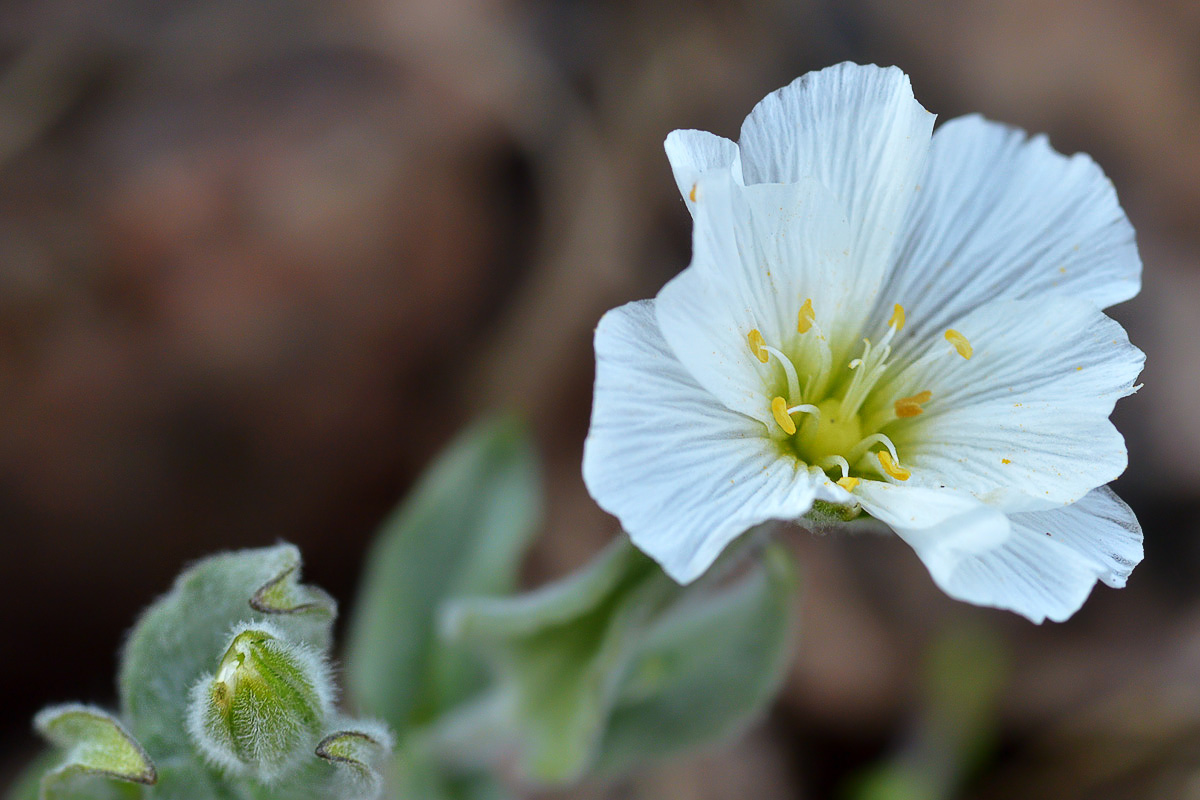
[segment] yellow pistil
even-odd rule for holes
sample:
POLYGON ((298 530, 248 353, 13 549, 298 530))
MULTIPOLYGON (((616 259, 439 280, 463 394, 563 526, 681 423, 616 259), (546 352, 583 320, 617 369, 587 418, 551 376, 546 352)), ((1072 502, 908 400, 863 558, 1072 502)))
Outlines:
POLYGON ((959 355, 968 360, 972 357, 973 352, 973 348, 968 340, 963 334, 956 330, 952 329, 948 329, 945 333, 945 339, 953 345, 959 355))
POLYGON ((802 334, 807 332, 812 326, 815 316, 811 298, 807 298, 799 309, 797 323, 797 331, 802 334))
POLYGON ((788 405, 784 398, 780 396, 776 396, 772 401, 771 408, 774 418, 781 428, 789 435, 794 435, 798 429, 788 413, 788 405))
POLYGON ((899 466, 892 458, 890 454, 887 450, 882 450, 877 453, 878 459, 883 470, 890 476, 900 481, 907 481, 911 476, 911 472, 899 466))
POLYGON ((860 483, 860 479, 853 477, 847 476, 837 480, 836 484, 847 491, 852 491, 860 483))
POLYGON ((767 363, 769 359, 769 355, 765 348, 765 341, 761 333, 758 329, 751 329, 748 335, 748 340, 750 348, 757 359, 762 363, 767 363))
POLYGON ((906 315, 903 306, 899 304, 894 304, 894 312, 889 320, 888 325, 899 331, 903 328, 906 322, 906 315))
POLYGON ((697 190, 698 184, 694 183, 690 190, 689 194, 689 198, 693 203, 697 201, 697 190))
POLYGON ((931 391, 925 390, 915 395, 896 400, 894 404, 894 409, 895 413, 898 418, 908 418, 917 416, 923 413, 922 405, 926 403, 931 399, 932 395, 931 391))

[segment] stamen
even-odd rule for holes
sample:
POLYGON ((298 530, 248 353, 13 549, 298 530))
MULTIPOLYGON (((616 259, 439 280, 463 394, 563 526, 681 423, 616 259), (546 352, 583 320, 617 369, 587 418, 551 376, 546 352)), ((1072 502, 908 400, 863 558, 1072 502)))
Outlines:
POLYGON ((896 400, 894 404, 894 409, 896 417, 901 418, 908 418, 917 416, 923 413, 922 405, 930 400, 932 396, 931 391, 925 390, 915 395, 896 400))
POLYGON ((849 474, 849 464, 846 459, 838 455, 830 455, 822 459, 818 462, 818 466, 822 469, 830 469, 836 466, 841 469, 842 479, 846 479, 849 474))
POLYGON ((813 307, 811 298, 807 298, 799 309, 797 323, 797 331, 802 334, 807 332, 812 326, 815 319, 815 313, 813 307))
POLYGON ((900 481, 907 481, 911 476, 911 471, 900 467, 886 449, 876 454, 883 471, 893 478, 900 481))
POLYGON ((762 363, 767 363, 769 357, 765 347, 765 342, 761 332, 757 329, 751 329, 747 336, 750 348, 755 357, 762 363))
POLYGON ((694 204, 697 200, 697 193, 698 183, 694 183, 689 193, 689 198, 694 204))
POLYGON ((854 490, 858 486, 861 481, 857 478, 846 476, 835 481, 837 485, 849 492, 854 490))
POLYGON ((881 433, 875 433, 866 437, 851 449, 847 459, 851 464, 856 463, 867 451, 871 446, 877 443, 884 445, 895 463, 899 462, 898 454, 894 445, 891 441, 889 437, 881 433))
MULTIPOLYGON (((762 344, 761 347, 767 354, 774 355, 780 362, 785 372, 787 379, 789 391, 789 398, 796 400, 801 399, 800 389, 798 376, 795 368, 791 360, 780 351, 773 347, 762 344)), ((765 363, 766 357, 760 357, 765 363)))
POLYGON ((964 359, 969 360, 972 356, 973 352, 973 348, 968 340, 963 334, 956 330, 952 329, 948 329, 945 333, 945 339, 951 343, 955 349, 964 359))
POLYGON ((787 409, 787 413, 789 416, 795 413, 807 413, 812 415, 815 419, 820 420, 820 410, 816 405, 808 404, 798 404, 787 409))
POLYGON ((787 403, 783 397, 777 396, 772 400, 771 408, 774 419, 783 431, 790 436, 795 434, 798 429, 795 424, 788 414, 787 409, 787 403))
POLYGON ((902 330, 906 322, 906 317, 905 310, 901 304, 894 304, 894 311, 888 323, 889 327, 894 327, 897 331, 902 330))

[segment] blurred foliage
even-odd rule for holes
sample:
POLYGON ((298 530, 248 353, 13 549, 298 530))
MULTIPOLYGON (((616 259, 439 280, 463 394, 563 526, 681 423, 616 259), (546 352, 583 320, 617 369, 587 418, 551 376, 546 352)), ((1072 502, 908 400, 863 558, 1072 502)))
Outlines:
POLYGON ((5 753, 31 747, 28 719, 45 697, 109 698, 113 641, 183 562, 219 548, 297 541, 321 585, 348 599, 372 529, 450 433, 485 406, 524 407, 547 459, 547 531, 528 558, 528 579, 564 574, 613 535, 577 479, 591 373, 590 331, 605 308, 653 292, 688 260, 688 217, 673 188, 660 143, 672 127, 695 127, 733 136, 750 103, 801 73, 845 58, 904 66, 924 104, 945 118, 972 111, 1049 134, 1059 150, 1091 152, 1115 181, 1147 262, 1146 294, 1115 312, 1149 356, 1144 390, 1116 412, 1131 445, 1131 468, 1119 487, 1147 527, 1147 561, 1119 597, 1102 589, 1069 625, 1038 631, 982 611, 964 612, 940 597, 900 544, 789 535, 805 566, 804 647, 786 682, 784 699, 752 752, 645 774, 629 791, 665 780, 708 798, 732 784, 756 798, 826 797, 907 732, 920 697, 919 656, 948 619, 963 613, 993 630, 1010 652, 1012 675, 997 711, 1002 753, 966 791, 970 796, 1174 799, 1193 791, 1200 713, 1194 695, 1199 661, 1200 423, 1191 364, 1200 360, 1200 55, 1200 13, 1192 0, 959 2, 710 2, 681 9, 661 3, 369 0, 359 3, 16 0, 0 9, 0 508, 7 550, 0 571, 3 607, 38 611, 4 616, 11 651, 38 655, 4 661, 5 684, 21 687, 4 714, 5 753), (79 624, 80 597, 103 597, 79 624))

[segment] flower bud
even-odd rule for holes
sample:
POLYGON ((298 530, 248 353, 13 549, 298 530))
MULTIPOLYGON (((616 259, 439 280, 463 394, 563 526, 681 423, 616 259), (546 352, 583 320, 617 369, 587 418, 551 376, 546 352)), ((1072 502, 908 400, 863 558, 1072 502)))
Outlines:
POLYGON ((265 782, 275 779, 305 755, 311 755, 331 704, 332 692, 328 666, 321 657, 306 646, 287 641, 273 625, 258 623, 239 625, 215 673, 201 679, 191 690, 188 725, 191 739, 212 762, 233 772, 253 775, 265 782))

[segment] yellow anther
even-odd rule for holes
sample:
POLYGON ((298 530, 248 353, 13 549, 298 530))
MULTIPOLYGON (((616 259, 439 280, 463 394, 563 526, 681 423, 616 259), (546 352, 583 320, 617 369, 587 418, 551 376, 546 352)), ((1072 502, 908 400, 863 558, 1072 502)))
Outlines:
POLYGON ((806 333, 812 326, 815 316, 811 298, 807 298, 804 302, 798 312, 797 329, 798 333, 806 333))
POLYGON ((906 315, 903 306, 899 304, 894 304, 894 310, 892 315, 888 322, 889 327, 895 327, 897 331, 902 330, 906 322, 906 315))
POLYGON ((765 347, 765 341, 761 333, 758 329, 751 329, 748 335, 748 340, 751 350, 757 359, 763 363, 767 363, 769 359, 769 355, 765 347))
POLYGON ((878 459, 883 470, 890 476, 901 481, 907 481, 911 476, 911 472, 898 465, 892 458, 890 454, 887 450, 882 450, 877 453, 878 459))
POLYGON ((923 413, 922 405, 926 403, 931 399, 932 395, 931 391, 925 390, 915 395, 896 400, 894 404, 894 409, 895 413, 898 418, 908 418, 917 416, 923 413))
POLYGON ((837 480, 836 484, 847 491, 853 491, 861 481, 858 478, 847 476, 837 480))
POLYGON ((969 360, 972 356, 973 352, 973 348, 967 338, 961 333, 953 329, 948 329, 945 333, 945 339, 952 344, 959 354, 965 359, 969 360))
POLYGON ((772 401, 771 408, 774 418, 781 428, 789 435, 794 435, 797 430, 795 423, 787 412, 788 406, 784 398, 780 396, 776 396, 772 401))
POLYGON ((698 183, 694 183, 689 192, 689 198, 693 203, 697 201, 697 193, 698 183))

